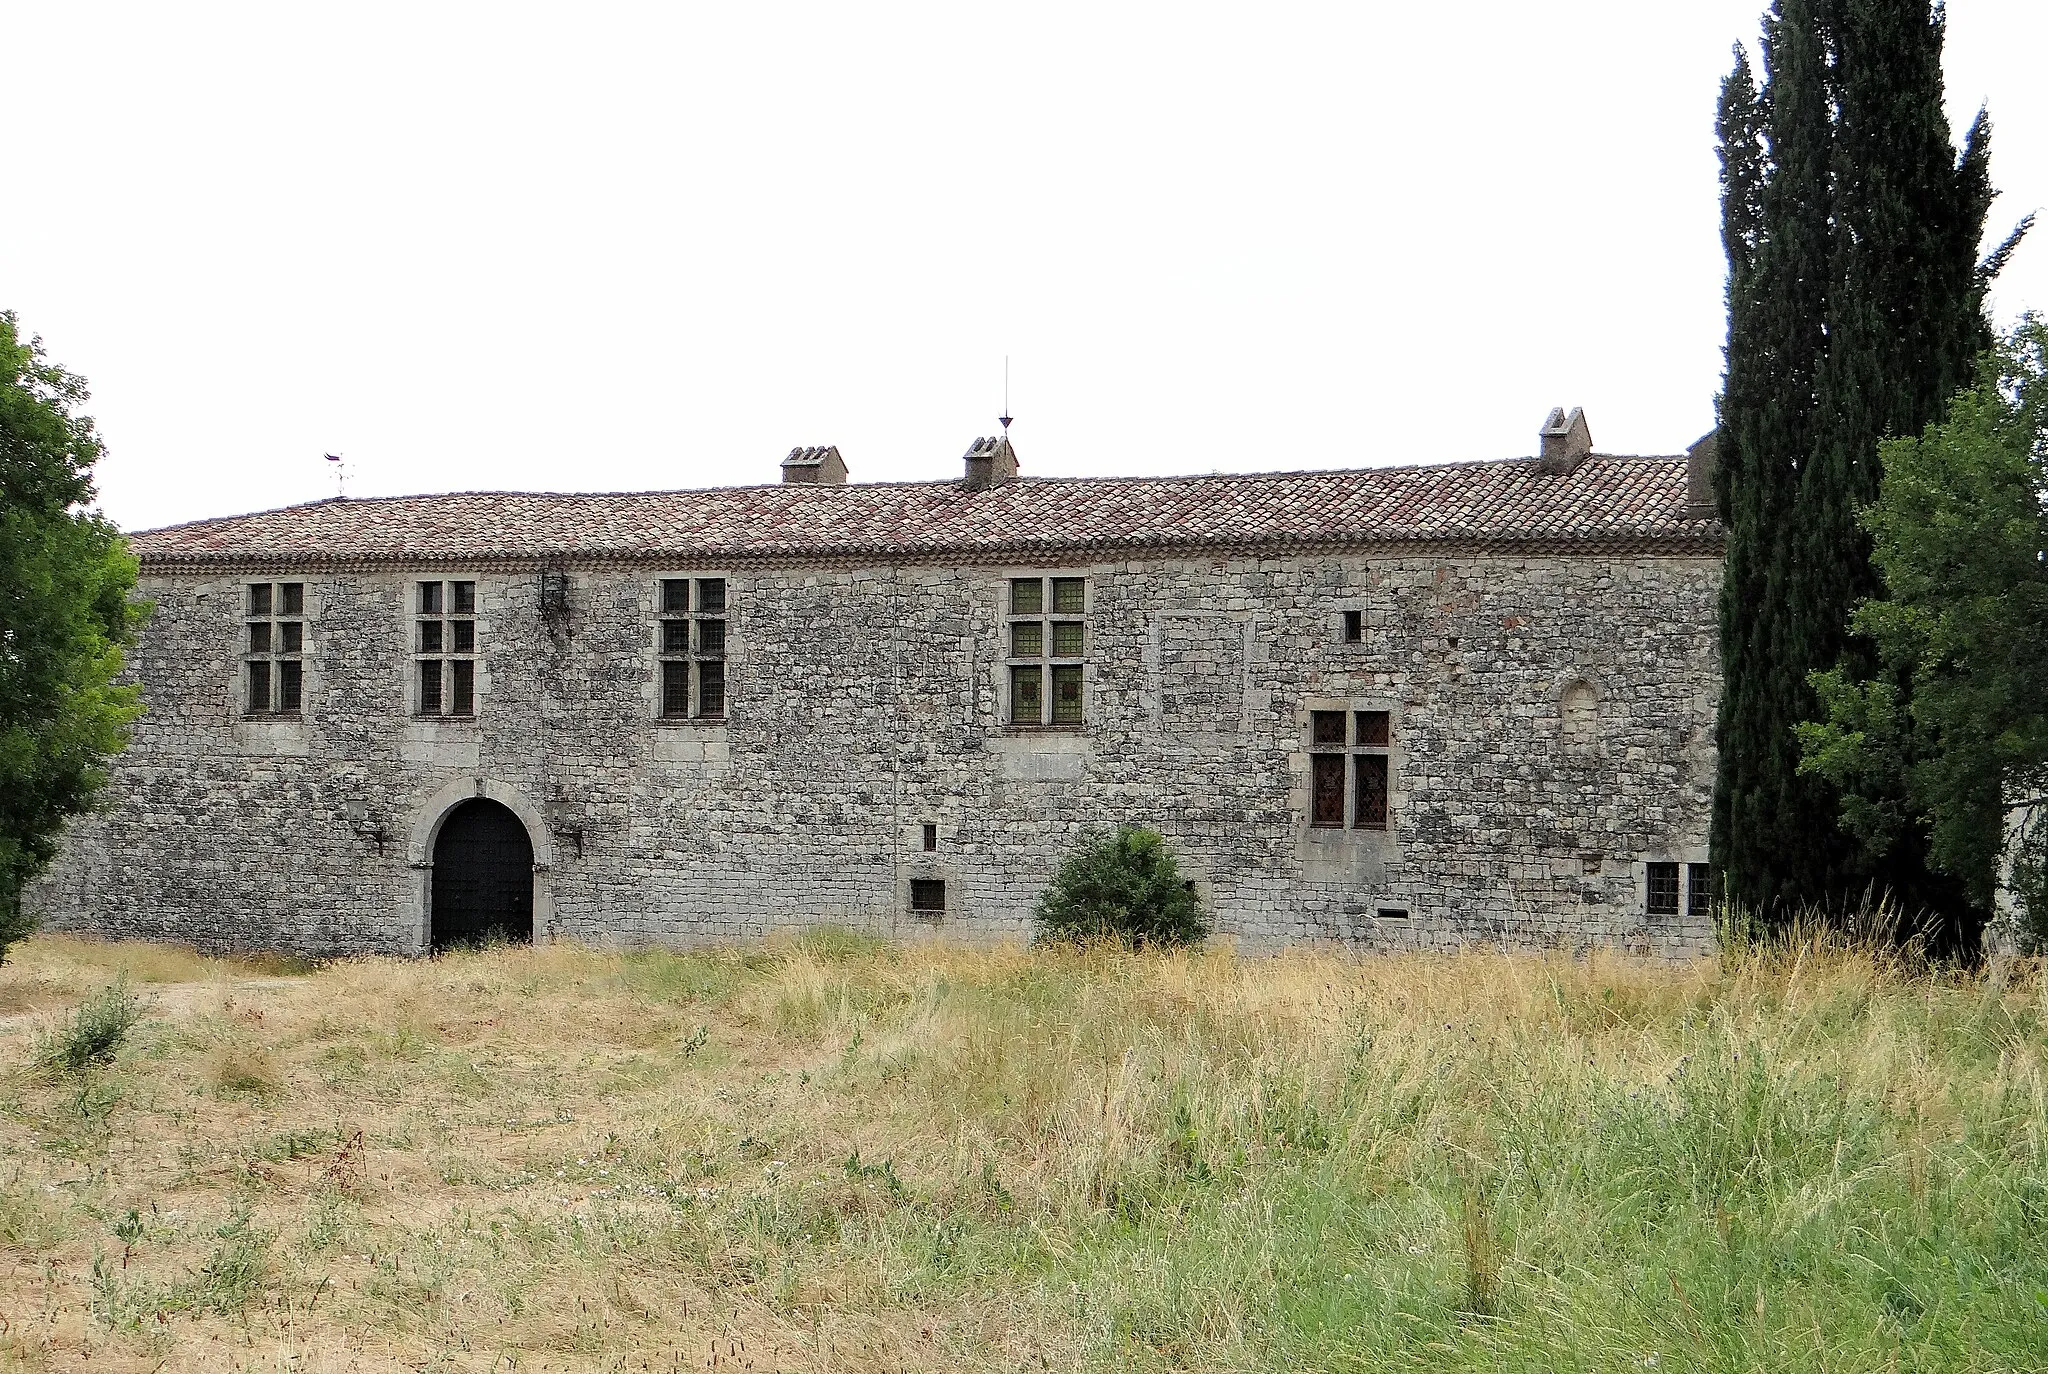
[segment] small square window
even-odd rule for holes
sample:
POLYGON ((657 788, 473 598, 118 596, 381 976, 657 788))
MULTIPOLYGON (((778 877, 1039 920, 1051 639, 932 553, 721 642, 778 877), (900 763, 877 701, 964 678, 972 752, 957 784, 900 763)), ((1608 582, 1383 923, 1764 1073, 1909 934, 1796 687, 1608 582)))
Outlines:
POLYGON ((1010 613, 1014 615, 1034 615, 1043 612, 1043 581, 1035 578, 1026 579, 1021 578, 1010 581, 1010 613))
POLYGON ((1312 742, 1317 745, 1343 746, 1346 742, 1345 725, 1345 713, 1341 711, 1312 711, 1311 716, 1312 742))
POLYGON ((1085 612, 1085 578, 1054 578, 1052 582, 1052 609, 1055 613, 1068 614, 1079 614, 1085 612))
POLYGON ((1646 865, 1646 905, 1648 914, 1672 916, 1679 913, 1679 865, 1674 862, 1651 862, 1646 865))
POLYGON ((929 914, 942 914, 946 909, 944 879, 912 879, 910 883, 910 905, 913 912, 929 914))
POLYGON ((924 823, 922 827, 922 847, 925 852, 935 852, 938 847, 938 829, 935 823, 924 823))
POLYGON ((699 701, 697 714, 701 717, 723 717, 725 713, 725 664, 717 661, 708 661, 699 664, 699 701))
POLYGON ((249 587, 249 613, 253 616, 267 616, 272 614, 272 585, 267 583, 253 584, 249 587))
POLYGON ((436 620, 424 620, 419 622, 419 653, 442 653, 444 644, 443 622, 436 620))
POLYGON ((666 620, 661 623, 661 653, 671 655, 684 655, 688 653, 690 628, 688 620, 666 620))
POLYGON ((452 652, 463 654, 473 653, 475 642, 475 622, 468 620, 449 621, 452 638, 452 652))
POLYGON ((1052 626, 1053 658, 1078 658, 1083 656, 1084 628, 1082 624, 1073 622, 1055 622, 1052 626))
POLYGON ((452 605, 450 609, 453 614, 464 615, 474 614, 475 608, 475 582, 459 581, 450 583, 452 605))
POLYGON ((1343 612, 1343 637, 1345 642, 1358 643, 1363 641, 1363 612, 1358 610, 1348 610, 1343 612))
POLYGON ((1361 711, 1356 713, 1357 744, 1362 747, 1387 747, 1390 740, 1390 711, 1361 711))
POLYGON ((722 657, 725 652, 725 641, 726 621, 714 620, 698 620, 698 652, 707 657, 722 657))
POLYGON ((1079 665, 1062 665, 1052 668, 1053 705, 1052 720, 1054 724, 1069 725, 1080 724, 1083 719, 1083 671, 1079 665))
POLYGON ((419 613, 423 615, 439 615, 442 609, 442 583, 437 582, 423 582, 418 584, 418 601, 419 613))
POLYGON ((253 622, 248 626, 249 638, 249 651, 253 653, 266 653, 270 651, 272 639, 272 626, 270 621, 253 622))
POLYGON ((697 580, 697 611, 705 613, 720 613, 725 610, 727 588, 725 578, 705 578, 697 580))
POLYGON ((668 615, 678 615, 687 614, 690 608, 689 579, 664 579, 661 583, 661 611, 668 615))
POLYGON ((295 713, 300 711, 302 702, 303 665, 294 659, 278 662, 278 695, 277 708, 279 712, 295 713))
POLYGON ((1344 790, 1345 756, 1341 754, 1316 754, 1311 756, 1312 774, 1311 825, 1316 828, 1342 828, 1344 824, 1344 790))
POLYGON ((1022 621, 1012 623, 1012 645, 1011 656, 1015 658, 1037 658, 1043 656, 1043 621, 1022 621))
POLYGON ((271 685, 270 664, 266 662, 253 662, 248 665, 248 709, 251 713, 269 711, 271 699, 271 685))
POLYGON ((1043 669, 1035 665, 1011 667, 1011 720, 1016 723, 1039 724, 1043 722, 1043 669))
POLYGON ((451 660, 450 665, 452 680, 452 699, 448 714, 459 716, 471 716, 474 712, 474 676, 475 664, 473 660, 451 660))
POLYGON ((668 660, 661 663, 662 696, 661 713, 664 717, 676 718, 687 717, 689 713, 689 689, 690 665, 687 661, 668 660))

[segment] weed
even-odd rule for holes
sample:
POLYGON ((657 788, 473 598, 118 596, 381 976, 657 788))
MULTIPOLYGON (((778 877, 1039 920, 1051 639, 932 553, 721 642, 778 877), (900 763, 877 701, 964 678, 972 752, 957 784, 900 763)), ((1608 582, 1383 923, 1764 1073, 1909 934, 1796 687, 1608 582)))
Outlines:
POLYGON ((141 1015, 141 1004, 129 988, 125 971, 112 982, 84 1000, 58 1028, 39 1036, 31 1060, 33 1067, 46 1077, 77 1076, 112 1063, 141 1015))
POLYGON ((217 1050, 213 1058, 212 1077, 215 1090, 225 1097, 266 1098, 283 1092, 283 1075, 274 1054, 268 1048, 229 1043, 217 1050))

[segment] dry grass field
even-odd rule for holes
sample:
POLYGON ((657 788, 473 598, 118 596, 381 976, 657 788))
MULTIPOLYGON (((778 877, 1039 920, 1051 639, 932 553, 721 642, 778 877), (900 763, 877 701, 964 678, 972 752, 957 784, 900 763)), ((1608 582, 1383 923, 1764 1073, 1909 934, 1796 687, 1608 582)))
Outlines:
POLYGON ((1234 958, 894 947, 823 929, 797 942, 695 955, 506 948, 421 961, 366 959, 315 967, 41 937, 0 970, 0 1369, 349 1371, 908 1370, 2015 1370, 2048 1368, 2048 984, 2032 966, 1972 977, 1914 971, 1814 942, 1681 969, 1595 957, 1234 958), (80 1004, 116 1009, 127 994, 141 1009, 127 1033, 77 1022, 80 1004))

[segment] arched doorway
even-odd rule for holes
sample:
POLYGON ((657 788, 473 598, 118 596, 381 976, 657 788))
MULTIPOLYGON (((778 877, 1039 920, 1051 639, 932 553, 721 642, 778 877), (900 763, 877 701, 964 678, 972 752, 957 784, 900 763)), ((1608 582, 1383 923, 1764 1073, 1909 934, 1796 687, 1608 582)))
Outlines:
POLYGON ((511 810, 496 801, 478 797, 458 803, 444 818, 434 842, 431 887, 430 944, 436 950, 494 940, 527 943, 533 939, 533 847, 525 827, 511 810))

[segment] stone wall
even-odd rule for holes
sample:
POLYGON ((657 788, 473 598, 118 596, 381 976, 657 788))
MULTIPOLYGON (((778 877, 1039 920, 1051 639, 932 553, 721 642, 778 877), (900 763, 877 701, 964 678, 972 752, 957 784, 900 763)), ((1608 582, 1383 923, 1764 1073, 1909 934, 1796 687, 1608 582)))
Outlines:
POLYGON ((1089 578, 1087 724, 1079 733, 1006 729, 1002 622, 1007 577, 1039 570, 937 566, 666 571, 729 577, 729 720, 715 725, 656 721, 657 569, 570 568, 567 620, 540 615, 540 572, 435 572, 478 582, 479 712, 473 723, 408 718, 411 573, 306 576, 306 706, 300 721, 244 720, 238 687, 243 578, 146 577, 157 611, 133 660, 148 707, 101 814, 80 821, 32 899, 52 926, 221 947, 417 951, 426 944, 434 826, 452 804, 480 793, 512 805, 534 838, 541 934, 628 944, 755 938, 773 928, 832 921, 903 936, 940 929, 975 938, 1027 936, 1031 904, 1080 830, 1130 819, 1168 834, 1224 932, 1249 949, 1315 941, 1441 948, 1475 940, 1696 951, 1709 939, 1703 919, 1645 916, 1646 861, 1704 861, 1713 769, 1718 561, 1705 557, 1335 556, 1140 560, 1057 570, 1089 578), (1337 707, 1392 711, 1392 827, 1385 833, 1309 829, 1309 711, 1337 707), (924 876, 947 881, 943 921, 911 917, 908 884, 924 876), (1560 702, 1581 681, 1595 692, 1592 726, 1568 727, 1560 702), (1361 612, 1362 641, 1344 642, 1344 611, 1361 612), (924 824, 937 825, 938 852, 921 851, 924 824))

